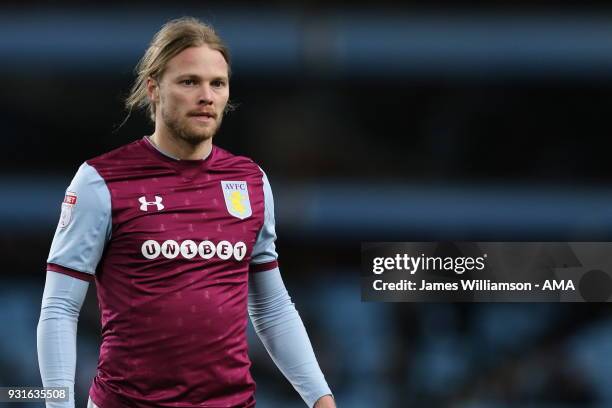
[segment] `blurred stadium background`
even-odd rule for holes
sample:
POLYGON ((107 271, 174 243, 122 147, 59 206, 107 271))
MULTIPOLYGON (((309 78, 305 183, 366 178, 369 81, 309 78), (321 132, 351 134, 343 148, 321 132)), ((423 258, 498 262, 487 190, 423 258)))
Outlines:
MULTIPOLYGON (((579 241, 612 240, 612 163, 610 152, 612 97, 612 9, 585 2, 572 6, 550 1, 495 1, 484 7, 461 2, 362 2, 225 2, 211 7, 201 2, 57 2, 23 1, 6 1, 0 7, 1 147, 0 255, 6 264, 0 280, 0 385, 40 386, 35 335, 45 275, 45 262, 65 188, 82 161, 152 132, 144 115, 134 114, 122 128, 115 131, 125 116, 121 103, 131 84, 133 68, 154 32, 168 19, 191 14, 212 23, 229 44, 233 55, 232 98, 240 107, 227 117, 215 143, 233 152, 250 156, 266 169, 275 192, 281 268, 289 290, 307 326, 321 365, 341 407, 595 408, 612 406, 612 318, 608 304, 378 304, 360 302, 359 276, 360 242, 380 240, 520 240, 579 241)), ((99 318, 93 286, 80 317, 78 338, 77 405, 83 407, 96 366, 99 342, 99 318)), ((251 331, 253 369, 260 407, 303 407, 251 331)))

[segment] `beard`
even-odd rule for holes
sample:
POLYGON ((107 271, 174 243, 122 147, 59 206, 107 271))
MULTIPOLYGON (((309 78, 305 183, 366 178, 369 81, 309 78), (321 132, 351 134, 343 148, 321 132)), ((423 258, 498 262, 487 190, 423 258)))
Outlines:
POLYGON ((183 141, 193 146, 196 146, 205 141, 212 138, 217 132, 221 124, 223 116, 222 114, 217 116, 215 123, 207 126, 199 125, 190 120, 189 117, 182 117, 175 112, 169 112, 162 108, 161 112, 164 123, 174 137, 183 141))

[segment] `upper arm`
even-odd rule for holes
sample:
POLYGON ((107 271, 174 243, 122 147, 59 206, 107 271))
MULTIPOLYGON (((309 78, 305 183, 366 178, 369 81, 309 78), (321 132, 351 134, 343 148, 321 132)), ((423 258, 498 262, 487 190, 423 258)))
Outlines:
POLYGON ((262 170, 263 178, 264 207, 264 221, 253 249, 251 260, 251 270, 255 272, 272 269, 278 266, 277 262, 278 256, 275 245, 276 236, 275 227, 274 203, 271 186, 265 173, 262 170))
POLYGON ((83 279, 91 279, 94 274, 98 263, 101 257, 106 243, 110 238, 112 222, 110 193, 105 182, 95 169, 87 163, 83 163, 77 172, 66 192, 66 196, 62 205, 62 213, 53 240, 47 262, 47 270, 66 274, 83 279))

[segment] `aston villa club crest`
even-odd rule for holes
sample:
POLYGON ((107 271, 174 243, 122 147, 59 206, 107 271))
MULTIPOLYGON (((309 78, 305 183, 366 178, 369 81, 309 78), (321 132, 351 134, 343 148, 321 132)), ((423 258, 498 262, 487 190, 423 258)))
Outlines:
POLYGON ((226 207, 228 211, 231 215, 240 219, 244 219, 250 217, 252 213, 249 197, 247 182, 245 181, 221 181, 221 186, 223 191, 226 207))

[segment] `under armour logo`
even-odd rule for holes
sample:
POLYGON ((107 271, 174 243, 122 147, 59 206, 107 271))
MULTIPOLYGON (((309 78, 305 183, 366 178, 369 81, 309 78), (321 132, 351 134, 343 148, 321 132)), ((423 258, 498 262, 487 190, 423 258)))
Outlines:
POLYGON ((148 206, 154 205, 156 206, 158 211, 160 211, 164 209, 164 205, 162 203, 162 197, 158 196, 155 196, 155 201, 150 201, 152 202, 146 201, 146 200, 145 196, 142 196, 138 199, 141 204, 140 207, 141 212, 142 211, 148 211, 148 206))

